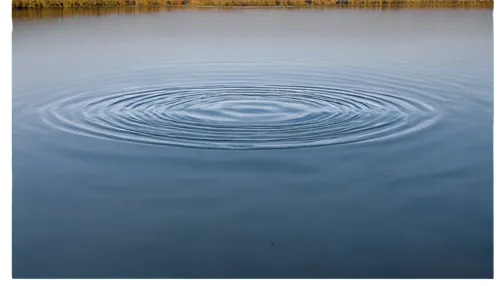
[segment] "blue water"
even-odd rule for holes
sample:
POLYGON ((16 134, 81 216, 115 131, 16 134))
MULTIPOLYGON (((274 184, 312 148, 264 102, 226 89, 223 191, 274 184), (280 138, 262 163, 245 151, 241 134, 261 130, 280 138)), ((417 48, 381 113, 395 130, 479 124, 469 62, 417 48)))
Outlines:
POLYGON ((234 9, 229 11, 186 9, 145 13, 108 13, 13 19, 13 278, 234 278, 491 278, 493 274, 493 37, 492 10, 392 10, 234 9))

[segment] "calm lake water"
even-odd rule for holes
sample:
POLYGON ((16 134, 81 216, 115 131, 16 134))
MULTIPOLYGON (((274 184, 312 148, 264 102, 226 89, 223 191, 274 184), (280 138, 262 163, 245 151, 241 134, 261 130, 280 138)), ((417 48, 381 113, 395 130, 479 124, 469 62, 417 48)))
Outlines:
POLYGON ((77 13, 56 17, 14 17, 13 28, 13 277, 146 278, 233 278, 491 278, 493 274, 493 36, 492 10, 467 10, 235 9, 224 11, 213 9, 185 9, 144 13, 77 13))

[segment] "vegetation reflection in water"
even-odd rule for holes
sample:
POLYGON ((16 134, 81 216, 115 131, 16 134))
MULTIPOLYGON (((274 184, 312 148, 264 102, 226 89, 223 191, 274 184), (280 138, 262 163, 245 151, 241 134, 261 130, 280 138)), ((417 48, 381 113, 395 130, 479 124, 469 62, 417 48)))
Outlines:
POLYGON ((347 6, 362 7, 372 6, 376 7, 385 6, 392 6, 408 8, 433 7, 468 7, 489 8, 493 8, 493 0, 12 0, 12 8, 23 8, 78 7, 108 7, 131 6, 330 6, 343 7, 347 6))

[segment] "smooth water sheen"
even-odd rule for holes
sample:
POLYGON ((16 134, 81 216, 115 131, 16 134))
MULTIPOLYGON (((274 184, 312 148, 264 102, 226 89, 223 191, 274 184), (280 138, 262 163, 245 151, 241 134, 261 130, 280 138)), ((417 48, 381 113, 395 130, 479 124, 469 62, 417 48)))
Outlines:
POLYGON ((85 11, 59 17, 13 18, 13 277, 24 278, 45 277, 122 278, 302 278, 491 278, 493 274, 493 80, 492 10, 467 10, 235 9, 224 11, 213 9, 183 9, 114 14, 101 11, 95 17, 85 11))

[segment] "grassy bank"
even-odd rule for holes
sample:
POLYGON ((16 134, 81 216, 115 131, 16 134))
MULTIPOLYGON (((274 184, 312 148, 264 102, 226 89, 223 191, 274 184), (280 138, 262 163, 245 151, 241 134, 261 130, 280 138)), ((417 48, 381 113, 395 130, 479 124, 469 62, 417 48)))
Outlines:
POLYGON ((459 6, 493 8, 493 0, 12 0, 12 8, 44 8, 67 7, 108 7, 131 6, 368 6, 380 6, 395 5, 405 7, 419 7, 423 6, 440 7, 454 7, 459 6))

